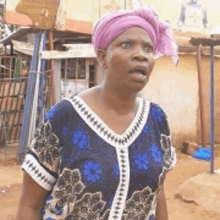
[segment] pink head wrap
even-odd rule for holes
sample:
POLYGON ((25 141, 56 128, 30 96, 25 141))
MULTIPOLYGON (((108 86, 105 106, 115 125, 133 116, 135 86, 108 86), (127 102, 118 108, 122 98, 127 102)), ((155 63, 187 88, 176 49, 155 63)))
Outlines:
POLYGON ((169 24, 159 21, 158 16, 154 10, 150 7, 142 7, 134 11, 120 11, 112 13, 99 20, 99 21, 94 28, 92 42, 93 42, 96 54, 99 48, 106 49, 111 43, 115 38, 124 32, 129 28, 134 27, 141 27, 147 31, 153 43, 154 47, 154 57, 158 58, 164 55, 171 56, 176 66, 178 62, 178 48, 173 36, 172 28, 169 24))

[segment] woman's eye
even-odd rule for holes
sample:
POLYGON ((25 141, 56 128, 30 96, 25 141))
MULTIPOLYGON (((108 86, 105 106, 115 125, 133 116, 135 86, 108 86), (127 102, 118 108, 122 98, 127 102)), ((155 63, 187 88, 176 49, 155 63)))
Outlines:
POLYGON ((131 44, 129 43, 122 43, 122 48, 127 49, 131 47, 131 44))
POLYGON ((151 46, 146 46, 145 49, 147 52, 153 52, 153 47, 151 46))

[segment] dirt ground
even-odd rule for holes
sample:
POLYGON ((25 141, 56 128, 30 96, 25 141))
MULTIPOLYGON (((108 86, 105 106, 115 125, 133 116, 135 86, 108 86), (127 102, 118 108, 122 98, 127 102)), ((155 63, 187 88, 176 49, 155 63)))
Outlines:
MULTIPOLYGON (((168 210, 169 214, 169 220, 220 220, 220 216, 217 216, 217 214, 207 210, 203 209, 194 203, 187 203, 176 197, 175 195, 180 185, 185 181, 191 177, 196 175, 202 172, 210 171, 210 163, 205 161, 200 161, 192 158, 192 157, 179 153, 178 154, 178 159, 177 163, 175 167, 168 175, 165 184, 165 191, 167 199, 168 210)), ((0 216, 0 220, 14 220, 16 215, 17 205, 21 188, 22 178, 22 172, 20 168, 16 163, 14 159, 6 161, 4 160, 0 160, 0 209, 1 211, 0 216)), ((215 158, 215 168, 220 170, 220 157, 215 158)))

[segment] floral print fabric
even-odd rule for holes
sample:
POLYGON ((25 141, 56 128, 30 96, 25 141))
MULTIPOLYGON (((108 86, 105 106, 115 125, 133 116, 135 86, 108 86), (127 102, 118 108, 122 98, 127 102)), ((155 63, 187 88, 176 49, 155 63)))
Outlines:
POLYGON ((33 152, 35 152, 38 157, 40 162, 46 166, 48 166, 52 171, 56 171, 59 161, 60 155, 59 140, 57 136, 52 131, 52 129, 50 121, 45 122, 47 123, 41 122, 39 126, 36 130, 34 134, 34 138, 32 144, 32 148, 33 152))
MULTIPOLYGON (((155 216, 156 205, 159 194, 164 182, 167 172, 172 169, 175 162, 175 150, 171 143, 170 135, 166 117, 161 108, 153 104, 150 105, 149 113, 143 109, 141 112, 147 112, 148 116, 145 124, 138 134, 131 135, 131 137, 136 136, 131 145, 127 148, 130 167, 130 177, 128 191, 123 191, 126 179, 123 175, 128 171, 123 155, 117 156, 116 147, 111 145, 105 141, 93 127, 93 129, 85 122, 84 118, 77 113, 69 101, 63 100, 51 109, 47 114, 44 122, 41 122, 35 133, 28 155, 28 161, 24 162, 23 169, 27 171, 32 176, 38 175, 43 179, 50 179, 52 175, 56 180, 52 187, 48 191, 48 195, 42 213, 42 219, 47 220, 108 220, 112 210, 113 203, 117 203, 115 212, 117 215, 117 207, 122 207, 123 211, 120 218, 115 216, 114 220, 153 220, 155 216), (120 184, 120 195, 125 195, 127 199, 123 205, 120 201, 120 197, 115 202, 115 195, 120 184), (34 172, 38 170, 37 174, 34 172)), ((131 132, 136 130, 131 128, 131 132)))
POLYGON ((126 202, 124 218, 122 219, 127 220, 132 220, 134 219, 145 220, 149 214, 149 213, 152 208, 153 203, 156 197, 155 196, 150 187, 146 187, 145 189, 141 191, 137 191, 133 193, 132 197, 126 202))

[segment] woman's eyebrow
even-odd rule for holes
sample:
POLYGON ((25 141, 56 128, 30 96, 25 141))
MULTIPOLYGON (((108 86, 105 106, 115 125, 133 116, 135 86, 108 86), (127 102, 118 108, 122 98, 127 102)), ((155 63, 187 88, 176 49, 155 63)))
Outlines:
MULTIPOLYGON (((123 37, 118 40, 120 41, 137 41, 138 39, 131 37, 123 37)), ((148 44, 153 45, 152 41, 150 39, 148 40, 143 40, 143 42, 144 44, 148 44)))
POLYGON ((122 41, 134 41, 136 39, 129 37, 123 37, 118 40, 122 41))
POLYGON ((154 46, 152 42, 150 41, 146 41, 145 44, 153 47, 154 46))

